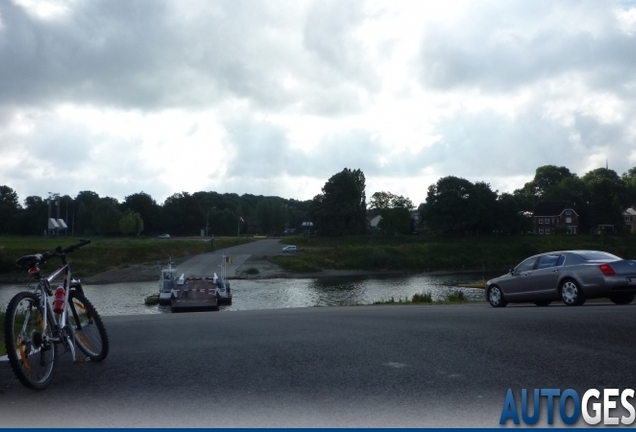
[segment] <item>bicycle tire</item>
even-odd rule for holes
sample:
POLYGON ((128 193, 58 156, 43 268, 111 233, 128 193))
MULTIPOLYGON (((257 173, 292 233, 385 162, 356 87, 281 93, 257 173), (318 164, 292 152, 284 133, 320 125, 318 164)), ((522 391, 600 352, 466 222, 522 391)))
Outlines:
POLYGON ((76 345, 91 361, 98 362, 103 360, 107 357, 109 350, 109 342, 107 332, 100 316, 90 301, 78 291, 72 289, 69 295, 68 305, 69 307, 68 313, 69 325, 72 330, 74 340, 76 345))
POLYGON ((49 385, 53 376, 56 344, 45 340, 44 336, 51 337, 51 326, 42 319, 45 315, 38 296, 29 292, 20 292, 12 298, 6 310, 5 323, 5 345, 10 365, 14 373, 21 383, 27 387, 34 389, 43 389, 49 385))

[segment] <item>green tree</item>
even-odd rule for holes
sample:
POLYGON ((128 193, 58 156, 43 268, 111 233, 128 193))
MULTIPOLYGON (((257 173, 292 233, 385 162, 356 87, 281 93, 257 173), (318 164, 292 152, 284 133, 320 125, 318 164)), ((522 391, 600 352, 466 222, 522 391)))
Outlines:
POLYGON ((506 234, 515 234, 527 233, 533 229, 532 220, 529 214, 527 215, 523 212, 517 198, 513 195, 508 193, 504 193, 497 197, 496 209, 497 221, 497 226, 496 230, 506 234))
POLYGON ((370 210, 378 210, 398 208, 404 208, 410 211, 414 208, 414 206, 411 200, 402 196, 393 194, 390 192, 375 192, 371 197, 370 204, 369 206, 370 210))
POLYGON ((585 174, 582 178, 589 190, 589 213, 592 229, 601 224, 609 224, 614 225, 615 229, 622 229, 624 226, 622 214, 626 192, 624 182, 615 171, 605 168, 598 168, 585 174))
POLYGON ((384 233, 407 234, 413 230, 410 212, 414 207, 410 199, 401 196, 395 195, 390 192, 376 192, 371 197, 369 208, 372 212, 378 213, 382 218, 378 226, 384 233))
POLYGON ((590 214, 591 191, 589 185, 581 178, 573 176, 563 180, 558 184, 549 188, 542 197, 544 201, 564 201, 573 203, 574 209, 579 216, 579 232, 588 232, 592 229, 593 225, 590 214))
POLYGON ((201 229, 205 229, 206 225, 206 214, 196 198, 186 192, 174 194, 166 199, 163 206, 163 214, 164 226, 171 234, 182 235, 198 235, 201 229))
POLYGON ((20 209, 17 193, 11 188, 5 185, 0 185, 0 234, 10 234, 10 220, 16 215, 20 209))
POLYGON ((277 198, 269 197, 260 200, 257 205, 256 209, 256 213, 260 228, 260 232, 264 234, 275 234, 282 233, 286 224, 285 207, 281 200, 277 198))
POLYGON ((478 182, 474 184, 465 179, 452 176, 448 176, 440 179, 435 185, 431 185, 428 190, 426 203, 420 207, 420 213, 429 229, 449 233, 472 233, 477 234, 490 233, 499 230, 499 218, 497 212, 497 191, 492 191, 488 183, 478 182))
POLYGON ((95 231, 93 224, 93 213, 97 205, 100 201, 100 197, 97 193, 90 191, 81 191, 75 198, 75 206, 74 229, 76 235, 92 235, 95 231))
POLYGON ((144 229, 144 223, 142 218, 140 214, 132 211, 127 211, 121 219, 120 218, 119 227, 120 231, 125 235, 139 235, 144 229))
POLYGON ((469 213, 470 195, 474 185, 466 179, 450 176, 440 178, 435 185, 429 186, 426 201, 424 214, 425 220, 429 229, 436 231, 456 233, 468 231, 474 222, 474 216, 469 213))
POLYGON ((345 168, 344 170, 336 174, 329 179, 322 189, 322 194, 317 195, 312 201, 311 214, 320 235, 333 236, 360 234, 366 232, 366 210, 365 177, 360 169, 352 170, 345 168))
POLYGON ((119 223, 122 218, 122 213, 117 209, 118 204, 116 199, 108 197, 101 198, 94 208, 92 214, 92 225, 98 235, 116 235, 120 232, 119 227, 119 223))
POLYGON ((144 226, 143 231, 150 234, 159 234, 163 231, 165 231, 162 226, 161 213, 162 209, 157 203, 148 193, 140 192, 125 197, 125 199, 121 206, 124 213, 131 212, 139 214, 144 226))
POLYGON ((388 234, 407 234, 411 233, 413 229, 410 212, 407 208, 399 207, 397 208, 384 209, 379 212, 382 217, 378 225, 378 226, 382 231, 388 234))
POLYGON ((497 200, 498 196, 496 191, 492 191, 489 184, 484 182, 476 182, 472 187, 469 193, 468 206, 467 212, 470 230, 477 234, 482 234, 491 233, 498 229, 497 200))
POLYGON ((578 177, 564 166, 558 167, 554 165, 545 165, 536 169, 533 180, 525 184, 523 188, 515 191, 515 195, 524 198, 519 200, 520 204, 523 206, 523 210, 529 211, 533 211, 537 202, 546 200, 544 194, 551 188, 558 185, 566 179, 578 177))
POLYGON ((625 185, 625 200, 623 203, 624 208, 631 207, 636 207, 636 167, 632 167, 626 172, 621 177, 625 185))
POLYGON ((16 232, 23 235, 41 235, 48 227, 47 221, 48 211, 48 203, 39 196, 28 196, 24 202, 24 210, 20 212, 20 229, 16 232))

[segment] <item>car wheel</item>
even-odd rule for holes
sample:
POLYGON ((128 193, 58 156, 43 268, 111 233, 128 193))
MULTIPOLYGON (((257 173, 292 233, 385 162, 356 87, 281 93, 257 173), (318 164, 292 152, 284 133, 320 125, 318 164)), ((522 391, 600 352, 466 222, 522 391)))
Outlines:
POLYGON ((503 294, 500 288, 496 285, 493 285, 488 288, 487 298, 491 306, 496 307, 505 307, 507 303, 504 298, 503 294))
POLYGON ((636 294, 632 293, 622 293, 618 294, 614 294, 609 296, 610 300, 614 303, 618 305, 623 305, 630 304, 634 299, 636 295, 636 294))
POLYGON ((571 306, 579 306, 584 304, 586 299, 582 290, 577 282, 573 280, 569 279, 561 283, 560 292, 562 300, 566 305, 571 306))
POLYGON ((535 305, 541 307, 545 307, 550 305, 551 303, 551 301, 549 300, 542 300, 540 301, 535 301, 535 305))

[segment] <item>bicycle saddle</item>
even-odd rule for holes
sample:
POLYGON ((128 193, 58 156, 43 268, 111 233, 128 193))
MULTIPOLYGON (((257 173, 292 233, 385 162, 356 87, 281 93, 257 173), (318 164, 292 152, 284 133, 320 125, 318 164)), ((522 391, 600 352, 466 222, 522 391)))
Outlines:
POLYGON ((16 261, 16 265, 19 267, 26 268, 30 268, 43 262, 42 258, 43 258, 42 254, 33 254, 31 255, 26 255, 21 257, 17 260, 16 261))

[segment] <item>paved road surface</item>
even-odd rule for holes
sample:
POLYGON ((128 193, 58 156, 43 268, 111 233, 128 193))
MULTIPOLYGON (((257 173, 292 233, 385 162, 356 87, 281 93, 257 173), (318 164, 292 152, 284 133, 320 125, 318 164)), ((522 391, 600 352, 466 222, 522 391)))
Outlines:
POLYGON ((255 260, 262 260, 265 256, 269 256, 282 254, 282 246, 278 239, 262 239, 247 244, 221 249, 221 250, 198 255, 182 263, 177 266, 178 274, 185 273, 185 277, 212 277, 215 273, 220 276, 221 274, 221 267, 224 255, 232 259, 232 263, 227 263, 226 269, 228 278, 232 278, 236 276, 236 270, 248 261, 255 260))
POLYGON ((115 426, 200 426, 204 427, 231 426, 391 426, 498 426, 506 391, 511 387, 518 395, 521 388, 573 388, 580 392, 592 388, 636 388, 636 305, 589 304, 578 308, 555 305, 545 308, 518 305, 496 310, 484 304, 447 306, 366 306, 111 317, 104 318, 111 338, 111 353, 104 363, 74 365, 62 357, 50 388, 33 393, 15 381, 7 388, 11 375, 7 362, 0 364, 0 427, 115 426))

